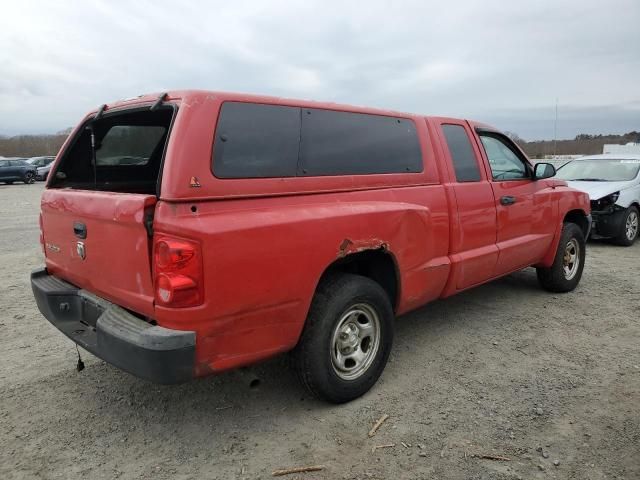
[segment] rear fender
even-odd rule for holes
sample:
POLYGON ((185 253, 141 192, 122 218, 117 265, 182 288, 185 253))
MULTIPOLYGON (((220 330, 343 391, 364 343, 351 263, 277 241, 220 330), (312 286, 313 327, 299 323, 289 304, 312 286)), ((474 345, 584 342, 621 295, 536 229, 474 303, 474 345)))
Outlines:
POLYGON ((198 203, 197 211, 188 203, 159 202, 154 221, 154 232, 199 239, 202 243, 205 278, 205 302, 202 306, 184 309, 169 309, 156 305, 155 316, 159 325, 169 328, 197 331, 196 360, 201 372, 224 370, 255 362, 294 347, 300 336, 318 283, 329 266, 350 256, 381 249, 393 257, 399 271, 397 313, 402 313, 439 296, 448 275, 448 220, 445 197, 440 186, 288 198, 277 197, 198 203))

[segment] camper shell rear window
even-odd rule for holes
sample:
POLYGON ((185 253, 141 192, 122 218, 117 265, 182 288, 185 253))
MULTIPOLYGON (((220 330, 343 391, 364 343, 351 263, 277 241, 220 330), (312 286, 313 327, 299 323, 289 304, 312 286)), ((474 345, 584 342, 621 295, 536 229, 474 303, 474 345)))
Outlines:
POLYGON ((65 188, 151 194, 157 193, 157 187, 165 149, 175 111, 174 106, 166 105, 152 111, 149 107, 133 109, 106 114, 98 120, 92 119, 85 123, 64 153, 52 179, 51 188, 65 188))

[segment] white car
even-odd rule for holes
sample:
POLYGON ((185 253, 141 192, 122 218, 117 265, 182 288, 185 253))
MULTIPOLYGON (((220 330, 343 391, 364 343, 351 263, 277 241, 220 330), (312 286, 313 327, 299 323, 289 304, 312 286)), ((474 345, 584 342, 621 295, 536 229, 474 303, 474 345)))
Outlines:
POLYGON ((611 238, 620 245, 629 246, 633 244, 638 237, 640 224, 640 155, 624 154, 604 154, 582 157, 571 161, 558 169, 556 177, 567 181, 569 186, 587 192, 590 197, 593 221, 592 234, 596 236, 611 238))

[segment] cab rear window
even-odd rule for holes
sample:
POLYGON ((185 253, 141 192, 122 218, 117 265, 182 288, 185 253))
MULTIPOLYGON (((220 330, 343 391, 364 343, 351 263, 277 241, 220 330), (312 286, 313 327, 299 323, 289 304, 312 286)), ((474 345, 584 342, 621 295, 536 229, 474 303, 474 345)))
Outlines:
POLYGON ((236 102, 225 102, 222 107, 215 135, 213 158, 213 174, 220 178, 253 178, 376 174, 418 172, 423 170, 421 150, 414 121, 405 118, 315 109, 236 102))
POLYGON ((146 165, 168 129, 164 126, 115 125, 108 130, 100 143, 100 149, 96 151, 96 164, 99 166, 114 165, 146 165))

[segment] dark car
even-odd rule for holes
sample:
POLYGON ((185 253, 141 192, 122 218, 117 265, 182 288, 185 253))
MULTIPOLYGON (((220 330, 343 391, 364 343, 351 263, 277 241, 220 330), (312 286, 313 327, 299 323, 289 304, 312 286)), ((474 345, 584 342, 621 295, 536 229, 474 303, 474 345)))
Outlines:
POLYGON ((36 167, 29 164, 25 159, 20 158, 16 159, 0 159, 0 182, 11 184, 15 181, 20 181, 26 184, 34 183, 36 175, 36 167))

